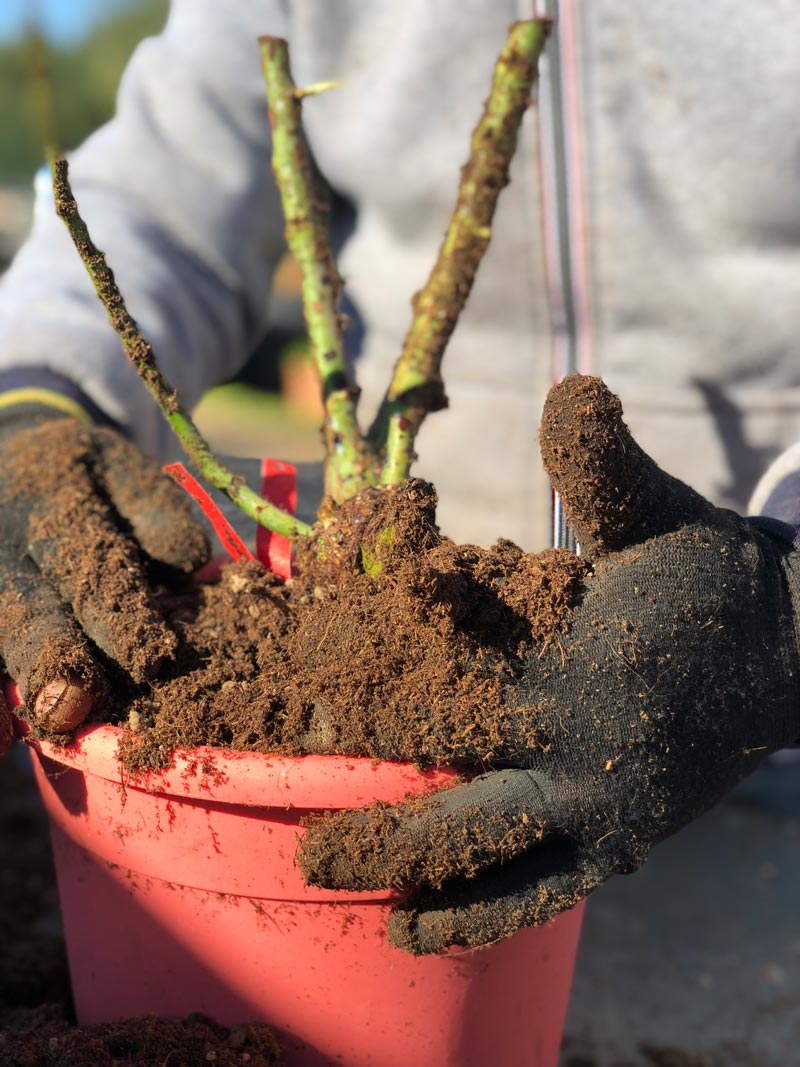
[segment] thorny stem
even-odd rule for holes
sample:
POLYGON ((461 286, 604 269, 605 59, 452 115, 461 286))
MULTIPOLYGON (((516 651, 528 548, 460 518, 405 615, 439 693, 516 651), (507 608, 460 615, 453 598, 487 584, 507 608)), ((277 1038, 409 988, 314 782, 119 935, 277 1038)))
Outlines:
POLYGON ((321 86, 314 86, 305 91, 295 86, 290 69, 287 43, 284 39, 266 36, 259 39, 272 133, 272 166, 284 211, 287 243, 302 272, 302 301, 313 358, 320 377, 325 414, 323 429, 325 449, 325 490, 334 500, 341 501, 378 482, 377 458, 359 427, 356 412, 358 390, 352 381, 345 359, 339 310, 340 280, 328 240, 325 212, 321 204, 301 123, 302 98, 321 86))
POLYGON ((59 158, 55 163, 53 175, 56 212, 64 222, 101 301, 130 361, 179 439, 187 455, 208 482, 223 492, 248 515, 272 531, 295 540, 312 532, 310 527, 259 496, 220 463, 178 399, 175 391, 159 369, 151 345, 143 336, 128 310, 103 253, 95 245, 81 216, 69 182, 67 161, 59 158))
POLYGON ((491 88, 482 116, 472 135, 470 156, 462 172, 457 201, 435 264, 424 288, 412 298, 413 318, 387 392, 368 436, 376 452, 384 458, 381 484, 396 484, 407 478, 414 458, 414 441, 425 416, 448 405, 440 370, 444 351, 472 287, 476 271, 490 241, 492 219, 499 194, 508 181, 510 163, 516 148, 518 131, 536 79, 538 62, 550 29, 549 19, 515 22, 496 64, 491 88))
MULTIPOLYGON (((425 286, 412 300, 414 315, 388 389, 369 435, 362 435, 356 416, 358 390, 346 364, 338 304, 341 284, 328 241, 325 209, 320 200, 301 124, 301 99, 332 87, 330 82, 299 89, 293 83, 285 40, 264 36, 260 41, 272 132, 272 164, 284 211, 287 243, 301 269, 303 305, 312 351, 321 380, 325 410, 326 494, 339 502, 370 486, 399 484, 410 474, 416 436, 426 415, 447 405, 440 369, 443 353, 472 287, 476 271, 491 237, 491 223, 499 194, 507 182, 519 128, 537 73, 537 65, 550 28, 549 19, 514 23, 496 64, 492 87, 472 139, 470 157, 462 172, 457 201, 435 264, 425 286)), ((129 314, 103 253, 96 248, 80 215, 69 182, 66 161, 58 160, 53 168, 56 209, 68 229, 125 352, 201 474, 260 524, 293 540, 311 533, 311 528, 255 494, 217 460, 157 366, 153 351, 129 314)))

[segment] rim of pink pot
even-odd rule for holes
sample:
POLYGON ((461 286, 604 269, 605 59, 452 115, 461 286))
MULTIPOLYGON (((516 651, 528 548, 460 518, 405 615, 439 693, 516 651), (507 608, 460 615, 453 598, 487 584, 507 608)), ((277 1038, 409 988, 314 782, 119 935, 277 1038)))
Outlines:
POLYGON ((117 754, 124 729, 111 725, 98 725, 80 729, 66 746, 36 739, 27 739, 44 756, 59 763, 128 787, 185 799, 189 798, 226 804, 290 808, 346 808, 378 801, 394 802, 408 794, 419 794, 454 784, 461 778, 457 768, 421 769, 412 764, 333 755, 286 756, 228 750, 204 746, 172 752, 172 765, 161 771, 134 776, 125 770, 117 754))

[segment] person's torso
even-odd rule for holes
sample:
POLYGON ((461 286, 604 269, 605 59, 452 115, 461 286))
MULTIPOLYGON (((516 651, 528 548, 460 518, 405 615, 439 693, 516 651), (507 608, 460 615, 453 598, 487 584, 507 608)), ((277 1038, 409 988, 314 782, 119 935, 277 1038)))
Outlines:
MULTIPOLYGON (((800 321, 798 174, 800 132, 792 120, 800 71, 800 7, 775 1, 746 12, 732 0, 710 5, 560 1, 543 71, 539 109, 526 117, 509 187, 502 193, 491 245, 443 365, 452 407, 430 418, 419 438, 419 472, 440 486, 442 524, 464 538, 485 541, 501 533, 538 548, 549 538, 549 494, 538 460, 536 434, 541 403, 550 381, 571 369, 601 374, 619 391, 632 429, 663 466, 721 502, 741 506, 767 458, 800 435, 800 361, 794 347, 800 321)), ((299 84, 334 79, 339 88, 308 101, 303 115, 316 160, 332 187, 356 206, 356 223, 339 259, 349 295, 363 319, 367 335, 358 368, 365 417, 377 406, 410 319, 410 296, 426 279, 455 198, 459 171, 509 24, 533 6, 509 0, 448 4, 297 0, 287 6, 293 69, 299 84)))

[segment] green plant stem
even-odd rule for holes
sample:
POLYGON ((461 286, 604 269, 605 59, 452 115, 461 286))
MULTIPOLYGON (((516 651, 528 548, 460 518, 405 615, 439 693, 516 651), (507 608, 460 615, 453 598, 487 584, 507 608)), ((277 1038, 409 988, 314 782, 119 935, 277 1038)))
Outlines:
POLYGON ((414 450, 414 438, 410 422, 401 411, 393 412, 388 422, 384 462, 381 469, 380 485, 398 485, 408 477, 411 465, 416 457, 414 450))
POLYGON ((259 496, 219 462, 179 401, 175 392, 158 367, 151 345, 143 336, 128 310, 103 253, 95 245, 81 216, 70 185, 66 160, 58 159, 53 174, 56 212, 64 222, 101 301, 130 361, 180 441, 187 455, 205 479, 212 485, 223 492, 247 514, 259 523, 274 532, 295 540, 312 532, 309 526, 259 496))
POLYGON ((491 224, 499 194, 508 181, 510 164, 516 148, 519 127, 537 76, 538 62, 550 29, 549 19, 515 22, 495 66, 492 86, 481 117, 472 135, 470 156, 462 172, 456 204, 434 266, 423 289, 412 299, 413 319, 394 370, 392 380, 368 437, 377 453, 384 457, 382 484, 396 484, 408 477, 414 457, 414 441, 425 416, 448 405, 441 374, 443 353, 470 292, 479 265, 491 238, 491 224))
POLYGON ((326 493, 338 502, 378 482, 377 459, 359 427, 356 411, 358 392, 346 364, 339 311, 340 280, 330 247, 324 211, 319 204, 319 196, 301 123, 302 97, 320 89, 317 85, 305 91, 295 86, 290 69, 287 43, 284 39, 266 36, 260 40, 272 138, 272 166, 284 211, 287 243, 302 273, 302 301, 313 358, 321 380, 324 409, 325 479, 326 493))

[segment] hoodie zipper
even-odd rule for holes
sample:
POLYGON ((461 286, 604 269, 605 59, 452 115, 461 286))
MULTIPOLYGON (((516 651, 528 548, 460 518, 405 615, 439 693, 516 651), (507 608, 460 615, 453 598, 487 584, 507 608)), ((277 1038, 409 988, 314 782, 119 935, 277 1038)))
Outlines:
MULTIPOLYGON (((574 0, 535 0, 535 14, 553 19, 553 34, 542 60, 538 112, 540 149, 539 185, 541 198, 545 271, 552 341, 552 375, 555 382, 574 372, 590 373, 594 366, 591 296, 587 239, 585 170, 583 157, 580 74, 578 64, 578 3, 574 0)), ((566 520, 558 494, 553 495, 553 544, 576 549, 574 536, 566 520)))

